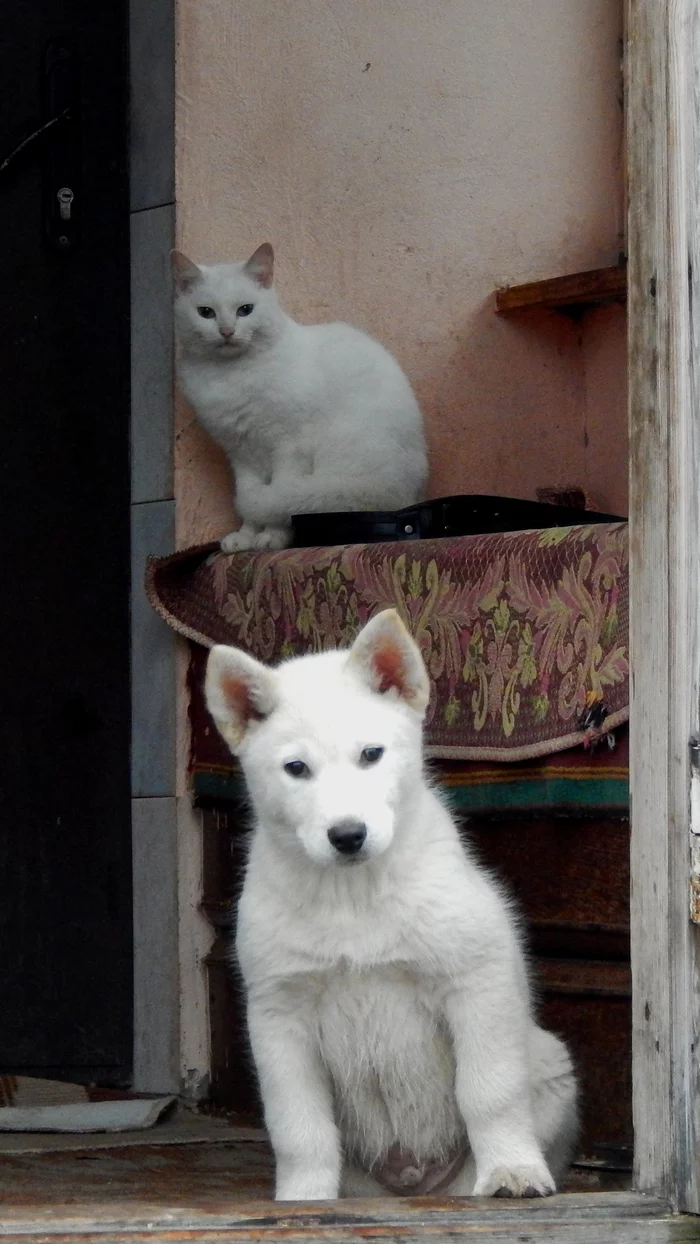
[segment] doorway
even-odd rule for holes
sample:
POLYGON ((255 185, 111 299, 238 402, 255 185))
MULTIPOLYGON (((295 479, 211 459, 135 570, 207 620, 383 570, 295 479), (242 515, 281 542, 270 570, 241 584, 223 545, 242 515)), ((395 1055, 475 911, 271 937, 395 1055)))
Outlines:
POLYGON ((0 938, 2 943, 0 1071, 114 1085, 128 1083, 132 1060, 132 932, 129 761, 129 234, 127 156, 127 12, 124 0, 36 0, 32 5, 5 4, 0 38, 7 105, 1 143, 0 208, 5 244, 2 249, 3 323, 0 358, 3 381, 0 493, 4 556, 0 859, 0 938))

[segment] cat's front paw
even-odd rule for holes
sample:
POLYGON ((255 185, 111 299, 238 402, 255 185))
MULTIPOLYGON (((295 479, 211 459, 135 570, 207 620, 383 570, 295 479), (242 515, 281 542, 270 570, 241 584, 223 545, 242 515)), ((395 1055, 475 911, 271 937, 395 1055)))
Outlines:
POLYGON ((222 552, 229 554, 241 551, 251 550, 256 547, 257 534, 255 528, 248 524, 243 524, 239 530, 231 532, 220 541, 220 547, 222 552))
POLYGON ((287 528, 280 527, 265 527, 256 534, 254 547, 257 549, 267 549, 276 550, 285 548, 289 544, 290 534, 287 528))
POLYGON ((548 1196, 556 1193, 556 1185, 546 1165, 544 1162, 533 1165, 499 1167, 493 1168, 477 1178, 473 1192, 474 1196, 501 1197, 525 1197, 548 1196))

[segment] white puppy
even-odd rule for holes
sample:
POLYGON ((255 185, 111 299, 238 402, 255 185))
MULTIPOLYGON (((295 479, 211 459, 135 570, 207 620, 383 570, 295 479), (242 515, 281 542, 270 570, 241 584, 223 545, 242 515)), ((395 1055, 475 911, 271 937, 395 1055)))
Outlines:
POLYGON ((247 992, 249 1034, 277 1168, 276 1199, 310 1200, 386 1190, 405 1194, 548 1195, 570 1158, 576 1134, 576 1085, 570 1059, 563 1042, 535 1024, 518 928, 498 886, 466 853, 453 821, 423 772, 421 724, 430 693, 421 654, 393 609, 367 623, 350 650, 301 657, 271 670, 236 649, 218 645, 210 655, 206 680, 207 704, 220 731, 243 766, 255 814, 255 829, 238 915, 237 952, 247 992))

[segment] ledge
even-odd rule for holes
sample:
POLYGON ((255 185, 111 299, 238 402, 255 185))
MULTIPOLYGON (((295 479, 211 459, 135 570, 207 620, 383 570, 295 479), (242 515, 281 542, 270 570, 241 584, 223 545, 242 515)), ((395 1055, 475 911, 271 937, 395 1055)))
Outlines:
POLYGON ((504 287, 496 291, 496 311, 501 314, 524 309, 552 308, 564 311, 612 303, 625 303, 627 295, 627 274, 625 264, 567 275, 551 279, 504 287))

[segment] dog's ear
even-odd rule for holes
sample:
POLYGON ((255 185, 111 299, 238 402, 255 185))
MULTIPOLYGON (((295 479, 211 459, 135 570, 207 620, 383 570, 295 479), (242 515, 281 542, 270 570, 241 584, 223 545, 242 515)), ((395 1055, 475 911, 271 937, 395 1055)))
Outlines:
POLYGON ((381 694, 394 693, 422 715, 427 707, 430 693, 429 679, 420 651, 401 620, 396 610, 390 609, 378 614, 363 628, 350 650, 348 664, 371 688, 381 694))
POLYGON ((207 664, 205 683, 205 696, 208 709, 220 732, 232 751, 236 750, 242 741, 250 724, 266 718, 274 707, 276 700, 276 675, 274 671, 266 667, 240 650, 229 646, 217 645, 211 650, 207 664))

